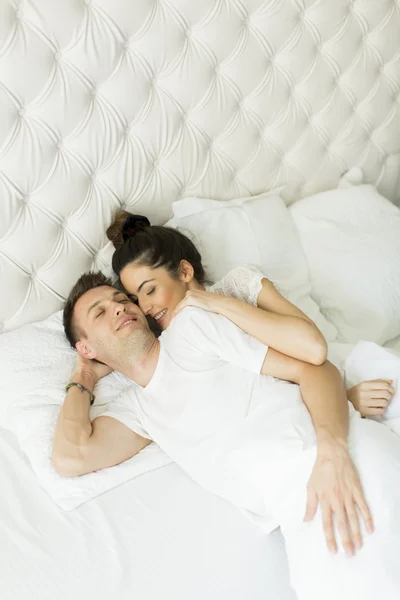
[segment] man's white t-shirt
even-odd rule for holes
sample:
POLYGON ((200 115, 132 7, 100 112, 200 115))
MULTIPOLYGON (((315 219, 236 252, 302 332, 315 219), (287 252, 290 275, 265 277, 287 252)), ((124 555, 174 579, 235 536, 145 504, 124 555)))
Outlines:
POLYGON ((154 375, 145 389, 135 386, 112 404, 106 414, 120 420, 139 434, 153 440, 200 485, 237 505, 258 515, 266 516, 265 496, 268 492, 267 467, 274 461, 284 458, 291 448, 287 441, 287 432, 293 429, 294 422, 312 428, 308 412, 301 399, 299 387, 260 374, 268 347, 246 334, 224 317, 195 308, 185 308, 171 323, 170 327, 160 336, 160 356, 154 375))
MULTIPOLYGON (((220 295, 231 296, 257 306, 258 296, 262 289, 262 281, 265 276, 257 265, 245 265, 233 269, 219 281, 211 285, 205 285, 207 291, 220 295)), ((143 427, 135 409, 139 401, 135 397, 139 388, 138 386, 136 390, 132 388, 124 390, 109 407, 107 411, 103 416, 113 416, 125 424, 131 429, 143 437, 150 437, 143 427)), ((265 352, 267 351, 267 347, 265 347, 265 352)))

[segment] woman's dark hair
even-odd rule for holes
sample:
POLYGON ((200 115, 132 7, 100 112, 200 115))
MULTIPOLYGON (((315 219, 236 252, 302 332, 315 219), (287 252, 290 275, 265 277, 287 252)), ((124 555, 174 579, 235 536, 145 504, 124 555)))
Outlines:
POLYGON ((190 239, 178 230, 163 226, 152 226, 146 217, 129 213, 125 211, 118 211, 113 223, 107 230, 107 236, 112 242, 116 250, 113 256, 112 263, 113 270, 118 276, 123 268, 130 263, 156 268, 161 267, 165 268, 173 278, 178 278, 181 260, 186 260, 193 266, 195 279, 201 284, 205 283, 206 278, 199 251, 190 239))

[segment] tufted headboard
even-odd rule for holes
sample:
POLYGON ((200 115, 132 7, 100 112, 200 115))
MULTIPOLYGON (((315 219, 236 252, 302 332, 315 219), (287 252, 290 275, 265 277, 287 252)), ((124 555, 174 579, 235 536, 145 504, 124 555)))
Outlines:
POLYGON ((226 199, 260 192, 283 185, 286 202, 335 186, 343 173, 353 166, 361 166, 366 180, 377 184, 382 193, 397 203, 400 198, 400 5, 398 0, 0 0, 0 329, 5 331, 58 311, 74 280, 88 267, 105 268, 111 252, 104 233, 116 209, 121 206, 149 217, 155 224, 167 221, 172 201, 190 195, 226 199))

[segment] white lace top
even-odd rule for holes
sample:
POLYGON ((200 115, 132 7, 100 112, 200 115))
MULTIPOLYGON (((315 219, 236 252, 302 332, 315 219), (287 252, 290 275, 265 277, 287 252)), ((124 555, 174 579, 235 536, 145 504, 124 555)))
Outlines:
POLYGON ((212 285, 205 286, 207 291, 221 295, 230 296, 243 300, 250 304, 257 306, 257 300, 262 287, 262 280, 265 276, 256 265, 247 265, 235 268, 231 271, 219 281, 212 285))

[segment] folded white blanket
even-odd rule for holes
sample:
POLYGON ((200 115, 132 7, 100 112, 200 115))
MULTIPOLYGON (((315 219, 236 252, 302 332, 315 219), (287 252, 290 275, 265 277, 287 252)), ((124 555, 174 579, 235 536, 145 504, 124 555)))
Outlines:
POLYGON ((395 393, 384 414, 373 418, 387 425, 394 431, 400 434, 400 357, 388 350, 379 346, 374 343, 360 340, 345 362, 344 368, 346 385, 347 389, 363 381, 378 379, 393 380, 393 385, 395 393))

